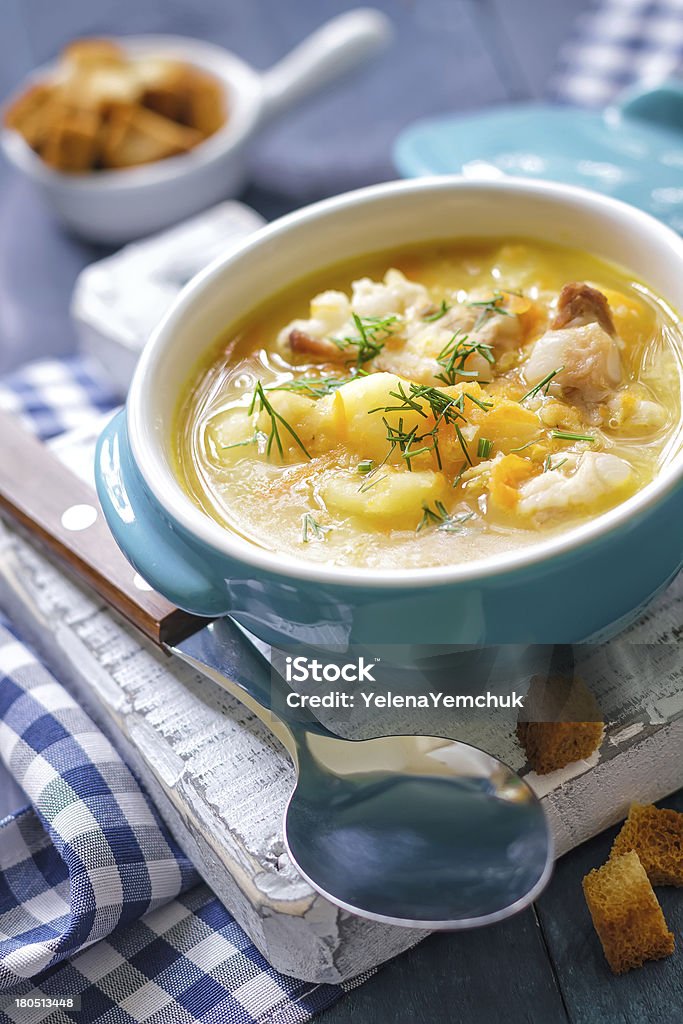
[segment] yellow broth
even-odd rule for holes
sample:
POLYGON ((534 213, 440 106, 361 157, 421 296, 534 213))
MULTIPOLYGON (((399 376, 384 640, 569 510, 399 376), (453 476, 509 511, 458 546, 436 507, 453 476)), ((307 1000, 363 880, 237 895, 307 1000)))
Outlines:
POLYGON ((658 297, 624 271, 584 252, 525 240, 437 243, 403 252, 383 253, 317 274, 265 303, 240 325, 230 327, 193 372, 177 411, 173 445, 178 479, 197 506, 224 527, 258 546, 320 563, 386 568, 450 565, 525 546, 601 514, 645 486, 679 448, 681 429, 681 332, 675 316, 658 297), (564 299, 558 297, 567 282, 581 282, 590 311, 557 328, 564 299), (597 289, 609 304, 607 321, 591 322, 591 289, 597 289), (355 314, 340 295, 363 277, 356 306, 374 313, 355 314), (345 313, 350 314, 339 331, 325 327, 345 313), (296 329, 305 349, 293 350, 296 329))

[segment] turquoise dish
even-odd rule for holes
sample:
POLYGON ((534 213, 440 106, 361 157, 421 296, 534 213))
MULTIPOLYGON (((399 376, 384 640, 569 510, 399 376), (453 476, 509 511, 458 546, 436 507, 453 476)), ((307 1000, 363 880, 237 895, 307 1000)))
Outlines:
POLYGON ((172 454, 177 406, 195 363, 223 330, 257 307, 269 295, 281 291, 314 270, 368 254, 379 236, 387 250, 445 237, 502 236, 558 240, 629 268, 676 308, 683 308, 683 239, 639 210, 596 193, 556 184, 507 178, 489 182, 470 182, 456 177, 384 184, 326 200, 268 226, 192 280, 150 340, 137 367, 126 408, 107 427, 99 440, 96 461, 97 489, 107 521, 121 549, 141 576, 173 603, 191 612, 213 616, 229 614, 265 641, 287 645, 573 643, 608 635, 623 627, 683 566, 683 457, 676 455, 652 483, 609 512, 526 548, 472 562, 419 569, 352 568, 308 562, 287 551, 266 550, 225 529, 194 505, 174 475, 172 454))
POLYGON ((504 175, 526 178, 545 179, 594 189, 642 208, 678 231, 683 233, 683 82, 671 81, 656 88, 629 92, 617 104, 597 113, 576 108, 534 104, 511 105, 467 116, 447 116, 421 120, 404 130, 394 145, 394 163, 400 175, 407 178, 429 175, 460 174, 471 180, 494 180, 504 175))

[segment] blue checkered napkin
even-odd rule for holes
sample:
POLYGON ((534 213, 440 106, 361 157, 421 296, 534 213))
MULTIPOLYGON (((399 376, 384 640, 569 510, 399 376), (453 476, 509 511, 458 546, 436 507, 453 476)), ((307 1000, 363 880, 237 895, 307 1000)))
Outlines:
POLYGON ((143 792, 105 737, 23 644, 0 624, 0 756, 33 804, 0 824, 0 1021, 21 1024, 76 1022, 80 1024, 266 1024, 299 1024, 333 1003, 350 986, 314 985, 277 974, 210 890, 198 881, 193 868, 171 839, 143 792), (28 1009, 14 1002, 15 998, 79 997, 81 1010, 28 1009))
POLYGON ((47 439, 85 424, 96 415, 113 409, 119 402, 101 372, 80 357, 76 356, 61 360, 43 360, 28 364, 4 377, 0 385, 0 409, 17 415, 26 427, 42 439, 47 439))
POLYGON ((199 885, 125 929, 119 930, 44 976, 36 986, 28 983, 13 991, 13 996, 27 999, 75 997, 80 1011, 28 1010, 5 998, 0 1018, 6 1024, 132 1024, 276 1024, 303 1024, 338 1000, 351 986, 313 985, 275 973, 206 885, 199 885))
POLYGON ((597 0, 590 9, 578 18, 575 30, 560 54, 558 72, 552 83, 551 94, 556 99, 586 106, 599 106, 610 102, 620 91, 636 83, 654 84, 683 72, 683 0, 597 0))
POLYGON ((2 855, 0 962, 0 990, 35 975, 121 926, 156 908, 199 881, 193 867, 164 830, 155 811, 112 746, 68 694, 9 632, 0 627, 0 757, 31 803, 32 811, 18 817, 5 831, 2 855))

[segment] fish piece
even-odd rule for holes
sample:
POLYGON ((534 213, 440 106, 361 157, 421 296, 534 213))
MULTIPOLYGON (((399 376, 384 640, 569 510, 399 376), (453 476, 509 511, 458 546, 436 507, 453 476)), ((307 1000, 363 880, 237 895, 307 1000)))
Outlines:
POLYGON ((535 386, 553 374, 552 383, 560 385, 567 397, 588 403, 597 403, 611 396, 621 382, 622 374, 620 347, 606 298, 601 293, 587 285, 573 284, 565 285, 560 295, 557 312, 549 330, 536 341, 523 369, 524 378, 528 385, 535 386))
POLYGON ((551 324, 551 328, 559 330, 568 327, 583 326, 590 323, 598 323, 606 333, 612 336, 616 335, 613 319, 607 298, 603 293, 585 283, 571 282, 564 286, 559 296, 556 315, 551 324))
POLYGON ((626 462, 618 457, 608 453, 586 451, 580 454, 571 453, 557 457, 566 460, 562 465, 529 479, 520 486, 516 510, 521 516, 534 517, 555 512, 564 512, 594 506, 616 492, 626 492, 633 481, 633 470, 626 462))
POLYGON ((383 281, 377 282, 368 277, 356 280, 352 284, 351 311, 362 317, 384 317, 409 314, 411 310, 423 307, 429 302, 429 294, 424 285, 411 281, 400 271, 391 267, 385 274, 383 281))

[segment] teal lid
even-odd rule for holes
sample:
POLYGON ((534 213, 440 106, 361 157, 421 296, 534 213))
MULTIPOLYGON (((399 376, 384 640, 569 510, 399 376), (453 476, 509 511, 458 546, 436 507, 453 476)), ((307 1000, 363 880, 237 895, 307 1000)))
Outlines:
POLYGON ((495 178, 505 175, 548 179, 586 187, 608 194, 642 208, 683 234, 683 81, 671 81, 652 89, 632 91, 602 112, 539 104, 511 105, 468 116, 448 116, 418 121, 402 132, 394 146, 394 163, 402 177, 459 173, 472 179, 495 178))

